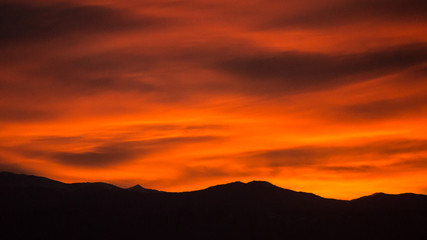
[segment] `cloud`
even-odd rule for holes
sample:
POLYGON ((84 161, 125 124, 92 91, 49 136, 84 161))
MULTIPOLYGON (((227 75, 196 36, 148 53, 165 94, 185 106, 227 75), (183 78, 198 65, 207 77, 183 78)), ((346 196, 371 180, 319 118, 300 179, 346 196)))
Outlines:
POLYGON ((129 12, 123 10, 111 8, 105 6, 87 5, 65 4, 38 5, 18 3, 2 3, 0 6, 0 43, 10 43, 34 41, 38 41, 57 38, 71 34, 82 34, 105 33, 116 31, 122 31, 132 29, 142 29, 161 25, 166 22, 158 17, 148 16, 137 16, 129 12))
POLYGON ((400 161, 388 164, 384 164, 380 166, 370 165, 364 165, 344 166, 331 164, 330 166, 319 166, 316 168, 322 171, 326 171, 330 172, 348 174, 375 173, 380 172, 384 173, 399 172, 413 172, 419 170, 423 170, 427 168, 427 158, 419 158, 415 156, 407 160, 402 159, 400 161))
MULTIPOLYGON (((15 111, 15 115, 19 115, 18 112, 25 112, 25 109, 29 107, 35 108, 34 101, 42 103, 39 107, 42 108, 53 103, 65 103, 78 97, 85 96, 91 96, 104 93, 137 93, 141 95, 162 91, 155 83, 146 81, 144 77, 129 77, 135 73, 142 73, 153 67, 153 63, 147 55, 143 54, 133 54, 123 51, 110 51, 96 54, 87 54, 84 56, 75 57, 69 56, 55 57, 41 60, 32 59, 37 62, 30 64, 35 66, 31 69, 22 69, 16 72, 11 76, 5 76, 0 79, 0 93, 4 98, 8 106, 2 111, 15 111), (16 108, 16 110, 9 110, 12 108, 16 108)), ((41 114, 34 114, 35 117, 41 114)))
POLYGON ((103 167, 113 165, 132 160, 137 156, 143 154, 143 152, 138 152, 138 155, 135 153, 128 150, 119 149, 122 151, 111 151, 105 148, 96 149, 96 150, 92 152, 75 153, 67 152, 61 152, 53 153, 50 157, 56 160, 61 164, 77 166, 92 167, 103 167))
POLYGON ((302 10, 280 15, 261 25, 264 28, 298 28, 296 29, 306 28, 310 29, 341 26, 353 23, 370 22, 377 22, 381 21, 385 22, 412 21, 426 21, 427 19, 425 12, 427 12, 427 5, 425 1, 421 0, 379 0, 375 1, 365 0, 350 0, 348 1, 332 1, 319 5, 314 4, 314 7, 308 6, 302 10))
POLYGON ((26 167, 19 164, 14 163, 10 163, 6 162, 1 158, 0 159, 0 172, 4 171, 9 172, 11 172, 19 174, 36 174, 37 172, 27 169, 26 167))
POLYGON ((220 70, 239 77, 244 80, 245 87, 253 91, 259 91, 267 93, 292 93, 328 89, 352 83, 368 80, 380 76, 395 73, 409 67, 426 62, 427 56, 427 44, 412 44, 380 49, 373 51, 351 54, 334 55, 330 54, 294 51, 282 52, 264 53, 237 57, 222 61, 216 67, 220 70))
POLYGON ((137 78, 125 77, 134 73, 140 74, 152 69, 155 65, 155 61, 154 57, 143 53, 137 53, 124 50, 116 50, 76 57, 67 57, 60 59, 51 59, 42 64, 34 73, 45 80, 51 87, 55 88, 59 91, 72 94, 79 94, 83 95, 96 93, 106 91, 135 91, 141 93, 147 93, 157 89, 153 83, 146 82, 143 77, 137 78))
POLYGON ((57 144, 72 144, 78 142, 80 143, 89 141, 91 140, 87 139, 83 136, 59 136, 51 135, 49 136, 43 136, 35 137, 37 138, 31 140, 31 144, 50 144, 48 145, 57 144))
POLYGON ((270 167, 292 167, 307 166, 312 165, 316 163, 320 157, 325 157, 330 154, 331 150, 327 148, 313 147, 300 147, 298 148, 282 149, 262 151, 253 154, 249 154, 248 158, 256 161, 261 160, 262 164, 266 164, 270 167))
POLYGON ((393 167, 401 169, 403 168, 418 169, 427 169, 427 158, 413 158, 415 159, 404 160, 391 164, 390 167, 393 167))
POLYGON ((188 144, 194 144, 209 141, 219 140, 219 137, 213 136, 196 136, 190 137, 182 137, 162 138, 149 140, 137 141, 116 142, 108 143, 95 147, 89 151, 81 152, 57 152, 45 153, 49 158, 64 165, 83 167, 106 167, 146 157, 148 155, 172 148, 188 144))
POLYGON ((131 50, 103 49, 94 53, 86 47, 92 44, 99 45, 98 42, 112 39, 129 30, 146 33, 147 31, 163 29, 172 25, 169 19, 154 15, 141 14, 110 5, 87 5, 76 3, 37 3, 33 2, 22 3, 0 3, 0 48, 2 52, 0 59, 2 63, 2 76, 0 80, 0 94, 7 105, 0 112, 6 112, 3 118, 20 121, 27 119, 50 117, 57 115, 58 110, 46 111, 42 109, 26 109, 36 101, 42 108, 53 103, 65 103, 78 97, 102 93, 119 92, 136 92, 140 94, 150 93, 157 90, 156 86, 140 78, 129 76, 135 73, 140 73, 153 68, 153 58, 132 48, 131 50), (51 42, 58 38, 58 42, 51 42), (14 106, 18 109, 11 110, 14 106))
POLYGON ((417 114, 427 109, 427 96, 423 95, 411 95, 413 96, 399 98, 378 100, 372 102, 356 104, 349 105, 338 108, 333 115, 335 118, 339 118, 343 120, 357 121, 364 120, 372 120, 389 119, 400 116, 410 113, 417 114))
POLYGON ((51 111, 41 109, 20 107, 18 106, 1 106, 0 104, 0 121, 5 122, 13 123, 20 122, 20 123, 27 122, 32 122, 43 121, 53 119, 55 118, 59 115, 51 111))
POLYGON ((224 168, 218 167, 197 166, 199 167, 188 167, 182 170, 181 169, 179 180, 182 181, 192 181, 196 179, 206 179, 224 177, 230 176, 234 176, 238 175, 238 173, 233 171, 232 172, 223 167, 224 168))
POLYGON ((338 173, 371 173, 380 170, 378 167, 366 165, 361 165, 359 166, 331 166, 319 167, 318 169, 322 170, 327 171, 338 173))
MULTIPOLYGON (((365 144, 348 146, 302 146, 290 148, 254 151, 241 154, 240 158, 248 165, 275 167, 314 167, 320 165, 326 166, 331 163, 341 162, 345 162, 349 159, 358 160, 371 159, 367 157, 374 155, 378 159, 386 159, 394 155, 403 154, 410 154, 427 152, 427 140, 423 139, 394 139, 392 140, 386 140, 371 142, 365 144)), ((334 170, 340 170, 338 168, 334 170)))

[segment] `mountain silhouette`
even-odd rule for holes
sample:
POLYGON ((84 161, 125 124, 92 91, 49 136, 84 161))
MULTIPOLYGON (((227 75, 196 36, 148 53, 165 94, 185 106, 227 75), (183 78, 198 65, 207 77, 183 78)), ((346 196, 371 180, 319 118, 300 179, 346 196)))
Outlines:
POLYGON ((157 193, 161 191, 150 189, 144 188, 140 185, 138 184, 134 186, 126 189, 128 189, 128 190, 137 192, 152 193, 157 193))
POLYGON ((0 172, 0 239, 427 239, 427 196, 409 193, 394 195, 378 193, 349 201, 323 198, 311 193, 298 192, 278 187, 268 182, 254 181, 248 183, 236 182, 214 186, 198 191, 175 193, 146 189, 139 185, 127 189, 104 183, 76 183, 68 184, 41 177, 0 172))
POLYGON ((141 186, 138 184, 134 186, 127 189, 134 191, 145 191, 146 189, 141 186))

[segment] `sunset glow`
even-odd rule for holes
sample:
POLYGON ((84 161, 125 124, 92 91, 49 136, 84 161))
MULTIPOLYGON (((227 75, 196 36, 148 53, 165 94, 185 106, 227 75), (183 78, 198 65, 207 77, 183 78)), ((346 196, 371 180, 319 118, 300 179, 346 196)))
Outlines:
POLYGON ((412 192, 427 194, 427 14, 427 1, 413 0, 234 1, 216 0, 179 1, 169 0, 96 0, 92 1, 72 0, 2 1, 0 11, 0 170, 44 176, 64 182, 104 181, 126 188, 138 184, 148 188, 170 191, 188 191, 234 181, 264 180, 284 188, 315 193, 324 197, 350 199, 380 191, 390 193, 412 192))

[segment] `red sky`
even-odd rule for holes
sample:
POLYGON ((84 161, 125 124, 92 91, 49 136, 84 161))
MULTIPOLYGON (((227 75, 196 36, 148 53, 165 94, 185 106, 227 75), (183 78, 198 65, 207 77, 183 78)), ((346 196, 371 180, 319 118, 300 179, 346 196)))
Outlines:
POLYGON ((171 0, 23 1, 0 2, 0 170, 39 175, 66 182, 104 181, 127 188, 138 183, 145 187, 171 191, 187 191, 233 181, 266 180, 284 188, 315 193, 327 197, 349 199, 381 191, 389 193, 413 192, 427 194, 427 2, 420 0, 351 0, 229 1, 221 0, 175 1, 171 0))

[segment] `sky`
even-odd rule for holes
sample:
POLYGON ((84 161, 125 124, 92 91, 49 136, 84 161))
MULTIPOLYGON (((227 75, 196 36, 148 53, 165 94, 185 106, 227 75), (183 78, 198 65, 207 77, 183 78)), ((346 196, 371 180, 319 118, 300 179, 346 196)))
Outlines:
POLYGON ((168 0, 30 0, 0 0, 0 170, 43 176, 65 182, 84 182, 103 181, 127 188, 139 184, 147 188, 169 191, 189 191, 234 181, 264 180, 281 187, 299 191, 312 192, 324 197, 350 199, 378 192, 394 193, 411 192, 427 194, 427 2, 423 0, 293 0, 286 1, 168 0))

